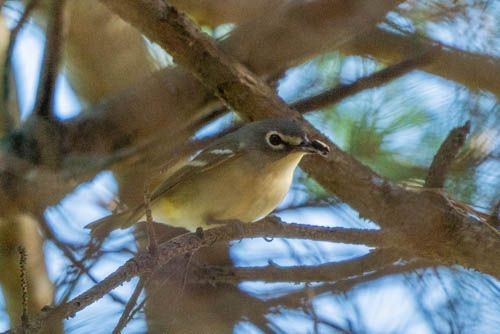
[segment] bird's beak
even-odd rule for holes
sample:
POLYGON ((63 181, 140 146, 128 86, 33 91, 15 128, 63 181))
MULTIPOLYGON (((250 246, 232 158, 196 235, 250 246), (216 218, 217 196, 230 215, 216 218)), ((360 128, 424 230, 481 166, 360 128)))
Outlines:
POLYGON ((303 152, 316 154, 320 154, 322 156, 327 156, 330 151, 330 147, 324 143, 318 140, 311 140, 305 139, 298 147, 298 149, 303 152))

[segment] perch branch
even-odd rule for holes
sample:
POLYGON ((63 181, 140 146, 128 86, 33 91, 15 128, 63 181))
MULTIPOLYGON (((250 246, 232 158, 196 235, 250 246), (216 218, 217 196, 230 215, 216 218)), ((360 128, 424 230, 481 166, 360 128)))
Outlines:
POLYGON ((150 39, 169 51, 176 62, 190 70, 205 86, 211 90, 228 105, 247 119, 252 120, 273 117, 286 117, 295 119, 302 123, 313 135, 326 142, 333 149, 328 160, 315 157, 306 158, 300 166, 327 189, 352 206, 364 217, 368 217, 384 228, 397 227, 405 231, 405 242, 415 248, 415 251, 425 257, 438 257, 446 263, 456 261, 464 265, 473 267, 496 276, 500 276, 500 270, 492 256, 485 258, 484 253, 500 255, 500 241, 497 235, 483 224, 471 225, 478 222, 450 206, 444 195, 422 191, 412 191, 388 182, 367 167, 361 164, 320 134, 301 118, 300 114, 288 108, 286 104, 276 96, 270 88, 246 68, 219 49, 215 42, 202 33, 183 15, 173 7, 163 2, 147 0, 134 1, 102 0, 112 9, 124 19, 134 25, 150 39), (479 245, 477 240, 484 240, 479 245))
MULTIPOLYGON (((203 238, 199 238, 200 233, 186 233, 158 245, 158 254, 155 256, 147 252, 140 253, 128 261, 100 282, 78 296, 63 304, 46 308, 41 314, 30 321, 29 330, 35 333, 48 324, 73 316, 79 311, 103 297, 113 289, 136 276, 150 273, 160 266, 167 263, 172 259, 183 254, 191 254, 204 247, 208 247, 217 242, 226 242, 247 237, 264 236, 269 236, 268 225, 274 225, 279 226, 284 225, 285 231, 287 224, 280 224, 273 220, 265 219, 255 223, 241 224, 237 226, 230 224, 210 229, 203 232, 203 238)), ((332 234, 332 241, 337 233, 341 235, 345 234, 343 229, 329 228, 323 232, 332 234)), ((21 333, 23 328, 15 328, 5 333, 21 333)))

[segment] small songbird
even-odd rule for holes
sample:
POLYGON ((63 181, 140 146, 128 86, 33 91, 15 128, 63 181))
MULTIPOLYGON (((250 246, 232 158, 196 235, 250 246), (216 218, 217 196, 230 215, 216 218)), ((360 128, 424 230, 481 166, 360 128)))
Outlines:
MULTIPOLYGON (((191 158, 192 159, 162 183, 151 193, 151 207, 154 220, 178 227, 183 227, 192 231, 199 227, 210 228, 217 224, 230 221, 251 222, 264 217, 277 207, 287 193, 292 182, 294 171, 303 156, 311 153, 326 156, 330 150, 328 146, 319 140, 309 138, 308 133, 301 124, 294 120, 283 118, 277 118, 248 123, 237 130, 217 139, 191 158)), ((94 237, 104 237, 112 230, 118 228, 127 228, 141 219, 145 213, 145 205, 143 204, 129 211, 107 217, 87 225, 94 237)))

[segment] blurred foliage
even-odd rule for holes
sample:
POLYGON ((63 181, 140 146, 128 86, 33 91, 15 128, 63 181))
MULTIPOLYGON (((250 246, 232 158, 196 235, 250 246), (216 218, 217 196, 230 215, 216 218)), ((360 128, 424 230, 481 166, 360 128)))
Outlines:
MULTIPOLYGON (((308 116, 310 120, 329 136, 343 149, 382 175, 396 182, 410 182, 422 185, 433 157, 450 130, 470 119, 473 123, 472 131, 454 163, 445 187, 457 199, 487 210, 497 201, 500 195, 500 173, 494 173, 500 166, 498 156, 499 149, 500 108, 495 97, 486 93, 474 94, 455 84, 418 72, 402 77, 382 87, 367 90, 308 116)), ((281 84, 282 94, 290 100, 297 100, 332 88, 341 83, 348 83, 380 69, 381 65, 372 60, 358 57, 344 57, 334 53, 321 56, 297 68, 291 70, 281 84), (298 83, 293 89, 286 89, 291 83, 286 80, 298 83)), ((322 189, 313 182, 301 178, 307 189, 321 199, 322 189)))
MULTIPOLYGON (((386 85, 359 93, 336 104, 305 116, 343 149, 391 181, 422 184, 434 155, 450 130, 468 120, 472 121, 472 130, 446 181, 446 190, 455 198, 487 211, 500 199, 500 108, 497 97, 487 92, 472 92, 457 84, 419 71, 414 71, 386 85)), ((239 288, 247 294, 257 296, 262 290, 263 331, 292 332, 298 328, 311 332, 413 332, 417 329, 437 333, 483 333, 497 327, 500 311, 498 282, 479 273, 453 267, 423 270, 403 275, 369 276, 360 284, 342 288, 343 281, 305 284, 254 282, 253 290, 244 282, 239 288)), ((409 0, 396 12, 390 13, 384 27, 399 32, 410 31, 435 41, 466 50, 499 56, 500 40, 498 17, 500 6, 498 1, 461 0, 429 1, 409 0)), ((116 186, 110 173, 102 173, 91 182, 80 187, 54 207, 46 211, 47 224, 56 231, 58 240, 46 240, 46 261, 50 263, 49 273, 57 291, 57 302, 71 297, 93 284, 90 274, 79 273, 61 252, 57 242, 68 244, 69 249, 78 259, 84 254, 87 235, 81 226, 107 213, 104 204, 115 200, 116 186)), ((288 70, 278 84, 278 92, 287 101, 298 100, 355 80, 381 69, 384 65, 371 58, 331 52, 288 70)), ((244 240, 231 245, 234 265, 243 266, 274 264, 277 260, 285 263, 316 264, 323 263, 335 256, 343 259, 353 259, 368 252, 367 247, 282 239, 278 240, 244 240)), ((335 226, 367 228, 355 211, 344 205, 304 173, 299 172, 293 189, 285 206, 302 223, 322 223, 321 218, 335 226), (303 208, 320 207, 327 213, 321 217, 316 210, 312 219, 303 208)), ((105 331, 114 325, 123 308, 121 299, 127 300, 133 286, 119 287, 111 299, 104 299, 69 322, 67 332, 89 332, 99 323, 105 331)), ((130 231, 121 231, 105 244, 101 257, 86 263, 97 281, 136 251, 130 231)), ((172 59, 154 44, 144 40, 159 68, 172 65, 172 59)), ((243 314, 234 329, 241 332, 258 332, 257 322, 243 314)), ((217 39, 224 39, 234 27, 232 23, 213 28, 203 27, 203 31, 217 39)), ((202 135, 211 134, 232 123, 232 117, 208 127, 202 135)), ((138 322, 131 327, 139 332, 144 331, 144 314, 139 312, 138 322)), ((6 1, 17 8, 20 1, 6 1)))

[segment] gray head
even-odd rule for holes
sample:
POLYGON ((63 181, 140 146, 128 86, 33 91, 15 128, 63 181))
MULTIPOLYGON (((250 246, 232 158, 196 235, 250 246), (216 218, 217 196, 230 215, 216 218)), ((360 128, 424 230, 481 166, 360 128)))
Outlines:
POLYGON ((314 138, 310 138, 302 125, 298 122, 292 119, 284 118, 272 118, 247 124, 235 132, 237 133, 240 140, 243 138, 243 143, 247 149, 255 149, 276 157, 285 156, 293 152, 299 152, 317 154, 325 156, 329 153, 330 149, 326 144, 314 138))

